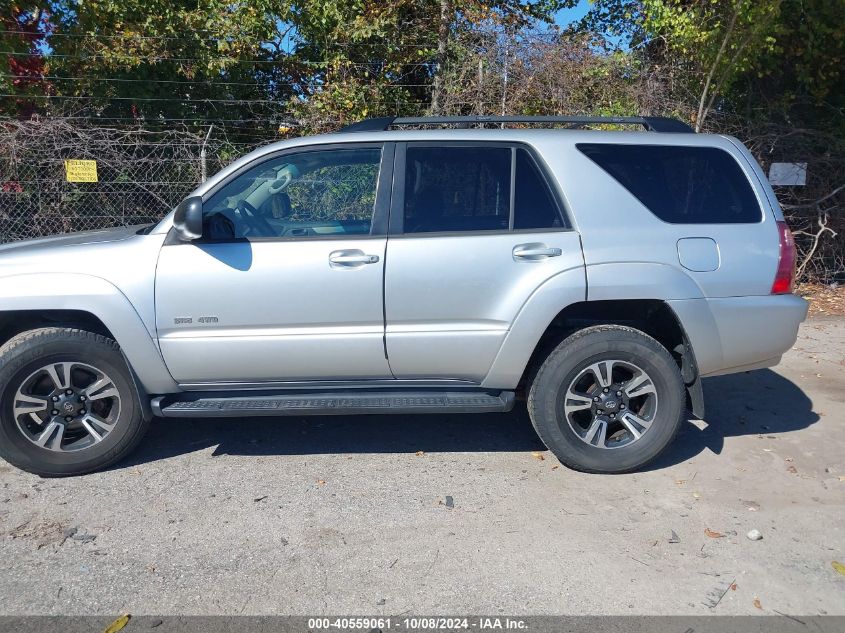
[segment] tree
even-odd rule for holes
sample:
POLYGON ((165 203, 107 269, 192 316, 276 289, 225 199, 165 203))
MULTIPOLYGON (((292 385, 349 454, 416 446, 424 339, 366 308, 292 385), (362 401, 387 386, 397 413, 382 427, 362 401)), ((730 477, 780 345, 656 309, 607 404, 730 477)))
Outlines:
POLYGON ((616 35, 632 54, 641 55, 647 64, 661 66, 666 74, 671 72, 682 89, 695 96, 695 107, 691 117, 697 131, 701 130, 718 99, 733 88, 745 73, 759 68, 762 60, 776 49, 781 0, 596 0, 591 10, 579 26, 583 30, 598 29, 603 35, 616 35))
POLYGON ((0 27, 4 31, 0 36, 3 48, 7 52, 4 72, 0 79, 0 94, 21 96, 0 98, 0 113, 19 114, 27 118, 35 109, 35 99, 26 97, 47 94, 51 86, 43 81, 45 59, 43 51, 49 30, 49 12, 38 5, 30 6, 12 2, 5 13, 0 14, 0 27))
POLYGON ((729 90, 744 73, 759 67, 760 60, 775 49, 781 0, 643 0, 643 28, 652 40, 663 42, 666 57, 671 61, 681 61, 688 67, 690 83, 697 88, 698 103, 694 118, 696 132, 701 130, 716 100, 724 91, 729 90))

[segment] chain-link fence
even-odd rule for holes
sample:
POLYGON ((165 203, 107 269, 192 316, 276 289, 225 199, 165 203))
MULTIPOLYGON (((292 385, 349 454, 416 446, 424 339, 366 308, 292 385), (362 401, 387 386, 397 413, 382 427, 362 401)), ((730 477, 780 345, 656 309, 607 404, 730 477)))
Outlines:
MULTIPOLYGON (((167 213, 206 177, 255 147, 279 137, 279 126, 253 127, 247 136, 222 127, 145 125, 109 126, 92 120, 55 117, 24 121, 0 120, 0 243, 60 233, 153 222, 167 213), (98 182, 68 182, 64 160, 97 160, 98 182)), ((777 192, 795 234, 799 252, 798 272, 802 279, 814 281, 842 280, 845 273, 845 216, 842 212, 845 199, 841 142, 835 144, 830 135, 775 128, 755 136, 737 132, 767 170, 772 161, 802 159, 809 164, 810 175, 806 187, 780 187, 777 192)))
POLYGON ((162 217, 199 183, 236 157, 252 149, 256 144, 229 142, 213 128, 174 127, 153 129, 137 126, 119 128, 80 123, 69 119, 46 119, 22 122, 8 121, 0 122, 0 242, 30 238, 59 233, 152 222, 162 217), (97 160, 97 182, 68 182, 64 160, 97 160))

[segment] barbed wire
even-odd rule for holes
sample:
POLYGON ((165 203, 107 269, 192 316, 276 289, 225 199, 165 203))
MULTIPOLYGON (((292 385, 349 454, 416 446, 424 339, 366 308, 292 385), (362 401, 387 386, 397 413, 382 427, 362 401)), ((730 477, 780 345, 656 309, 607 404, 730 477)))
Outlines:
MULTIPOLYGON (((272 59, 257 59, 226 57, 210 57, 206 58, 190 57, 172 57, 160 55, 132 55, 132 60, 158 62, 162 61, 179 62, 198 62, 209 63, 218 62, 228 64, 291 64, 320 67, 330 66, 339 64, 345 67, 372 67, 376 66, 431 67, 435 62, 388 62, 384 60, 378 60, 370 62, 355 62, 347 60, 337 61, 317 61, 298 58, 272 59)), ((41 52, 21 52, 0 50, 0 55, 23 57, 39 57, 63 59, 79 59, 83 60, 100 59, 114 59, 119 55, 105 55, 96 53, 86 54, 74 54, 52 53, 46 55, 41 52)))

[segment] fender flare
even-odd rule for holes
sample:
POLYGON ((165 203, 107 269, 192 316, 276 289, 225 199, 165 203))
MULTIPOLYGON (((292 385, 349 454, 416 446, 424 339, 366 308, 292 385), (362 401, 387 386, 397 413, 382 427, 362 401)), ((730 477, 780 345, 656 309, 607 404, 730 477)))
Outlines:
MULTIPOLYGON (((723 355, 717 328, 701 289, 692 278, 671 266, 651 263, 621 262, 586 266, 587 292, 584 288, 585 269, 576 268, 565 271, 549 279, 530 296, 514 320, 489 372, 481 386, 489 388, 512 389, 517 385, 539 341, 557 315, 569 305, 585 301, 641 299, 663 301, 673 312, 694 354, 698 370, 704 375, 712 367, 720 365, 723 355), (630 284, 632 276, 641 280, 639 284, 630 284)), ((693 385, 692 399, 696 409, 701 410, 700 386, 693 385)))
POLYGON ((525 302, 512 323, 485 379, 482 383, 482 387, 494 389, 514 389, 518 384, 536 346, 549 325, 561 310, 570 304, 584 301, 586 292, 583 266, 579 266, 561 272, 548 279, 535 290, 525 302))
POLYGON ((105 325, 120 346, 132 372, 147 393, 164 393, 180 391, 167 368, 154 338, 145 325, 131 302, 115 285, 99 277, 77 273, 29 273, 0 278, 0 305, 3 311, 33 311, 72 310, 86 312, 95 316, 105 325))

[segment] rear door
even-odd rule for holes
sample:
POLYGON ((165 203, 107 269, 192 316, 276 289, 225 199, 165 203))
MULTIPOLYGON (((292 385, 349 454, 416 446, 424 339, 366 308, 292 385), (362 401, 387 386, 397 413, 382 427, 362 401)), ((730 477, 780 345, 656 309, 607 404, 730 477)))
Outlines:
MULTIPOLYGON (((483 143, 398 143, 385 274, 386 343, 390 368, 397 379, 456 379, 480 383, 487 374, 513 320, 533 292, 548 279, 567 270, 584 267, 579 235, 570 227, 561 204, 550 188, 546 168, 529 147, 519 144, 483 143)), ((586 290, 583 280, 578 290, 582 297, 586 290)))

